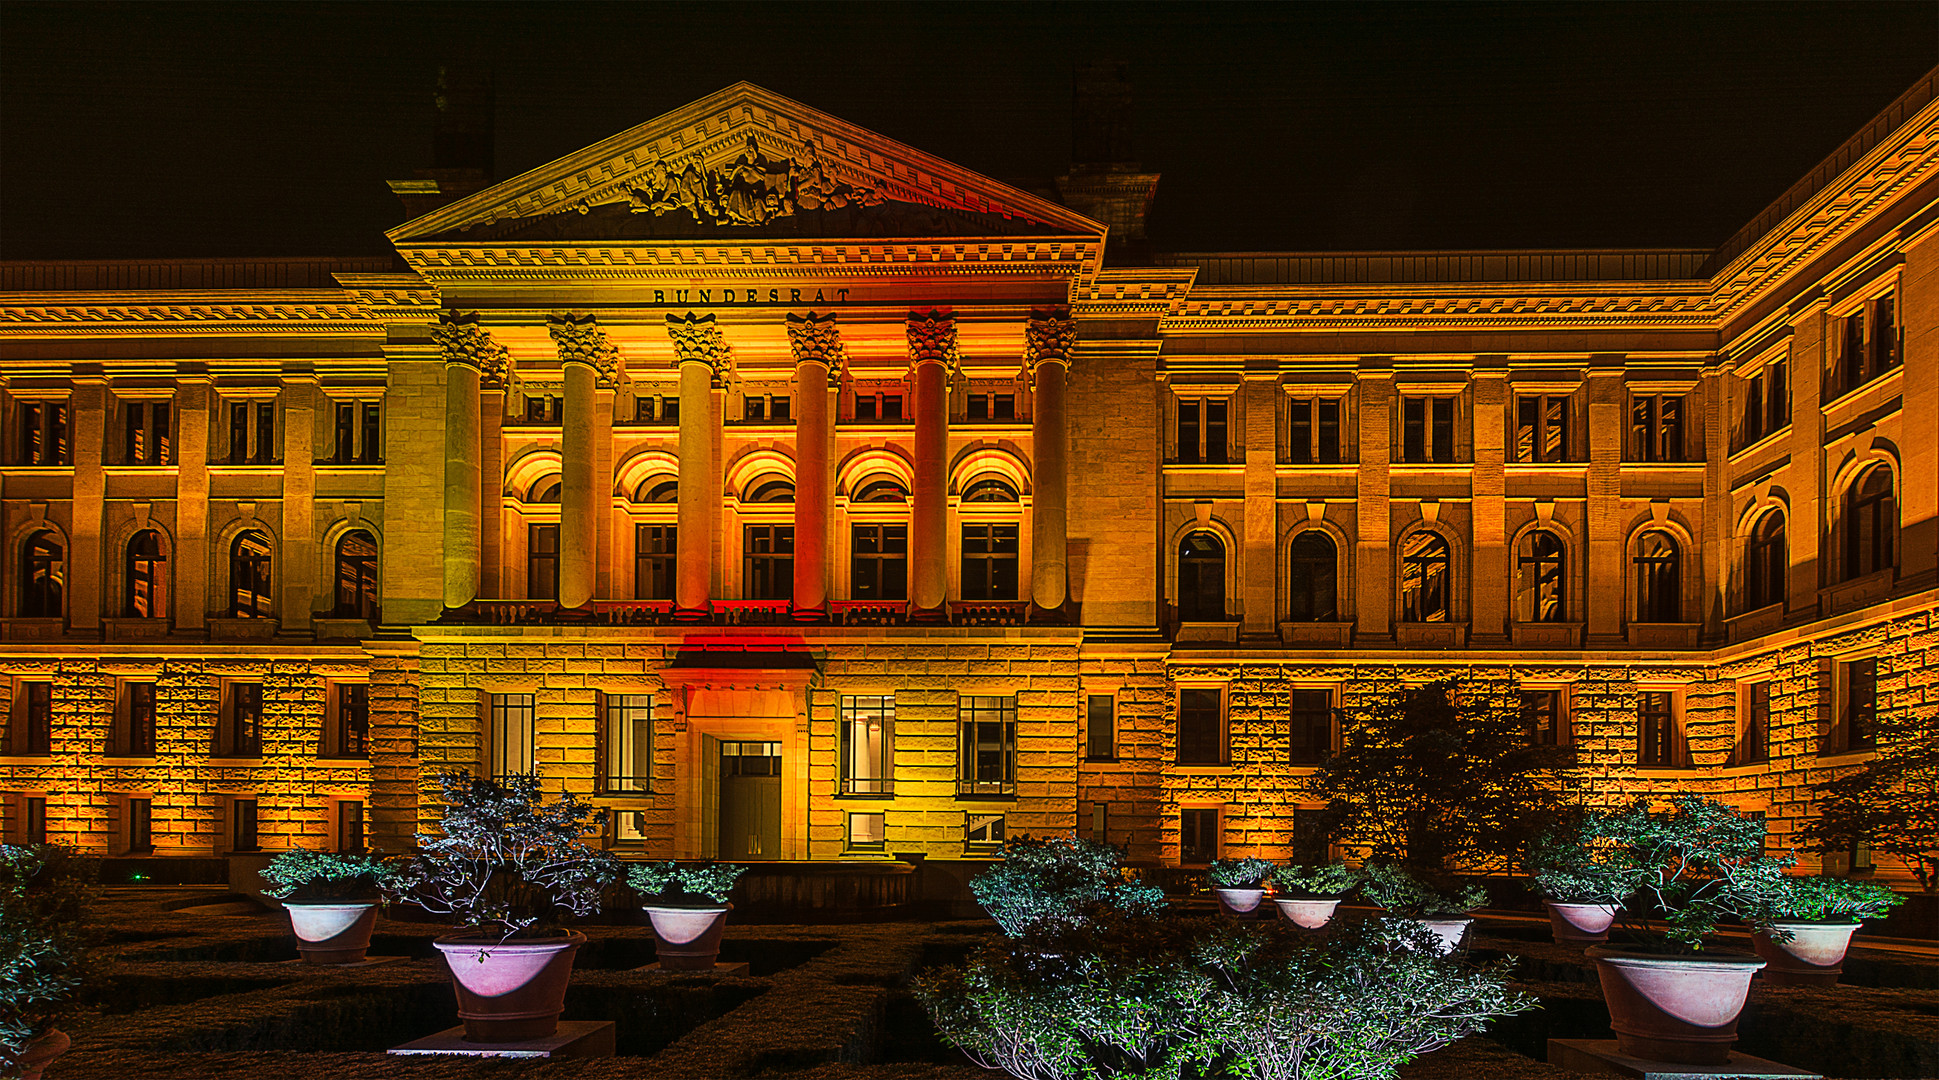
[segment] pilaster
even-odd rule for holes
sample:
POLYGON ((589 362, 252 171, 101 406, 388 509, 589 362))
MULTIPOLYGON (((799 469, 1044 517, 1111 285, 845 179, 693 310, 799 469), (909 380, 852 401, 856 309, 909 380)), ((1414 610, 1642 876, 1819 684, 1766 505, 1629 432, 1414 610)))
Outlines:
POLYGON ((1626 600, 1624 569, 1625 538, 1621 517, 1620 492, 1626 405, 1622 357, 1601 356, 1592 358, 1588 381, 1588 463, 1585 541, 1587 556, 1587 633, 1590 646, 1620 644, 1625 640, 1626 600))
POLYGON ((1277 637, 1278 616, 1277 583, 1277 466, 1276 399, 1279 387, 1275 376, 1247 377, 1242 390, 1244 463, 1243 486, 1243 536, 1238 568, 1239 597, 1242 609, 1241 635, 1256 639, 1277 637))
MULTIPOLYGON (((314 466, 319 382, 313 373, 285 375, 282 398, 284 412, 281 540, 280 601, 276 609, 283 634, 307 634, 310 628, 320 562, 316 532, 316 475, 314 466)), ((177 502, 177 530, 183 529, 183 507, 177 502)), ((203 592, 182 592, 183 597, 202 597, 203 592)), ((178 605, 179 612, 191 605, 178 605)))
MULTIPOLYGON (((442 468, 387 467, 383 473, 383 535, 381 549, 381 620, 390 625, 434 622, 442 613, 444 594, 444 476, 442 468)), ((386 461, 397 463, 442 461, 445 450, 446 395, 443 356, 424 327, 396 327, 384 348, 388 370, 384 410, 386 461)))
POLYGON ((194 598, 194 602, 177 606, 176 628, 198 632, 205 624, 208 566, 207 543, 209 491, 208 455, 213 391, 210 378, 198 373, 180 376, 173 402, 175 451, 177 464, 176 513, 177 586, 183 596, 194 598))
POLYGON ((1363 367, 1359 374, 1361 417, 1361 438, 1356 490, 1356 528, 1358 539, 1355 562, 1356 640, 1383 643, 1392 637, 1394 567, 1391 555, 1390 488, 1394 386, 1391 367, 1372 369, 1363 367))
MULTIPOLYGON (((73 516, 72 537, 73 556, 68 599, 70 628, 87 634, 100 630, 102 617, 121 615, 116 598, 104 594, 112 579, 105 553, 104 521, 105 487, 104 461, 107 387, 105 379, 97 372, 82 373, 78 364, 70 403, 73 516)), ((178 594, 171 603, 172 612, 201 603, 199 592, 184 604, 178 594)), ((178 576, 174 586, 182 587, 178 576)), ((179 573, 180 557, 175 562, 179 573)))
POLYGON ((1507 546, 1507 520, 1505 494, 1506 431, 1512 406, 1505 371, 1476 369, 1471 380, 1473 403, 1471 490, 1472 496, 1472 572, 1470 641, 1477 645, 1501 645, 1509 641, 1514 564, 1507 546))

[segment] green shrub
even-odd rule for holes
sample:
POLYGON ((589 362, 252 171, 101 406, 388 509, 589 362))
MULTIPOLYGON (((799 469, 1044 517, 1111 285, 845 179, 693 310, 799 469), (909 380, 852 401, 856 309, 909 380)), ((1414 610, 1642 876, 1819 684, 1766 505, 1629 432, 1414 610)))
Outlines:
POLYGON ((86 907, 92 898, 99 865, 66 847, 55 845, 0 845, 0 1074, 11 1075, 27 1042, 49 1030, 91 976, 89 956, 96 935, 86 921, 86 907))
POLYGON ((257 874, 267 884, 263 891, 267 895, 296 902, 362 901, 375 898, 380 893, 380 884, 389 880, 396 872, 394 867, 381 856, 302 849, 293 849, 278 855, 257 874))
POLYGON ((1018 937, 1038 921, 1078 919, 1093 904, 1122 910, 1155 913, 1164 907, 1162 891, 1155 886, 1123 880, 1121 849, 1095 841, 1064 837, 1041 840, 1021 836, 1004 844, 1003 859, 970 880, 971 893, 1007 936, 1018 937))
POLYGON ((1358 886, 1361 880, 1360 872, 1340 862, 1319 864, 1287 864, 1276 869, 1271 877, 1275 889, 1287 899, 1333 899, 1345 896, 1358 886))
POLYGON ((1236 889, 1259 888, 1274 872, 1274 864, 1267 860, 1255 858, 1218 859, 1209 864, 1207 871, 1208 880, 1215 888, 1236 889))
POLYGON ((1477 885, 1452 883, 1442 890, 1393 863, 1372 863, 1364 867, 1360 888, 1365 897, 1395 915, 1412 919, 1461 917, 1484 905, 1488 898, 1486 892, 1477 885))
POLYGON ((1686 793, 1672 797, 1668 811, 1652 811, 1647 797, 1639 797, 1627 810, 1592 816, 1584 826, 1591 841, 1613 843, 1625 852, 1622 857, 1641 870, 1640 889, 1651 897, 1664 917, 1666 928, 1658 932, 1637 920, 1624 919, 1625 930, 1644 944, 1679 952, 1698 952, 1723 918, 1739 917, 1758 925, 1768 924, 1768 910, 1785 886, 1785 870, 1796 861, 1792 857, 1774 858, 1763 855, 1767 827, 1762 819, 1738 813, 1725 804, 1686 793))
POLYGON ((1278 923, 1242 928, 1222 927, 1203 920, 1163 920, 1105 910, 1082 922, 1042 922, 1020 940, 995 940, 958 968, 935 970, 918 978, 915 989, 943 1038, 981 1064, 1027 1080, 1056 1077, 1175 1079, 1183 1074, 1270 1080, 1384 1080, 1413 1057, 1484 1028, 1489 1019, 1529 1009, 1531 1001, 1508 992, 1503 972, 1469 968, 1434 954, 1420 928, 1394 920, 1369 920, 1319 940, 1278 923))
POLYGON ((1589 812, 1541 834, 1532 845, 1525 867, 1541 894, 1552 902, 1568 904, 1621 904, 1639 888, 1647 872, 1632 859, 1628 848, 1600 835, 1606 831, 1602 812, 1589 812))
POLYGON ((1903 898, 1889 888, 1872 883, 1825 876, 1785 877, 1769 898, 1761 914, 1762 918, 1825 922, 1856 922, 1885 915, 1890 909, 1903 902, 1903 898))
POLYGON ((670 861, 659 863, 639 863, 629 865, 626 870, 627 884, 644 898, 651 897, 658 903, 678 905, 724 904, 737 880, 749 868, 743 865, 714 863, 683 866, 670 861))

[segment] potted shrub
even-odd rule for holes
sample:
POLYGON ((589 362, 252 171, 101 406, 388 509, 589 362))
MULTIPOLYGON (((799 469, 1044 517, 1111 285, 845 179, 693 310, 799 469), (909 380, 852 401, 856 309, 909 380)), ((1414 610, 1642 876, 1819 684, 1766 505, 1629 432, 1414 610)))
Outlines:
POLYGON ((1863 919, 1882 916, 1903 900, 1891 889, 1871 883, 1824 876, 1786 877, 1769 899, 1762 914, 1765 925, 1753 927, 1754 952, 1768 963, 1761 976, 1769 983, 1793 985, 1829 985, 1837 983, 1852 936, 1863 919))
POLYGON ((1271 879, 1276 893, 1274 901, 1283 917, 1303 929, 1316 930, 1328 925, 1340 901, 1360 883, 1360 874, 1342 862, 1319 864, 1287 864, 1276 869, 1271 879))
POLYGON ((1436 937, 1442 954, 1454 952, 1460 945, 1473 919, 1469 913, 1487 902, 1486 892, 1476 885, 1451 885, 1440 890, 1395 863, 1376 863, 1365 866, 1360 887, 1364 896, 1397 917, 1418 923, 1436 937))
POLYGON ((1105 843, 1068 837, 1040 840, 1022 836, 1005 842, 1002 858, 970 881, 970 892, 1008 937, 1019 937, 1034 924, 1044 920, 1068 921, 1078 919, 1094 904, 1125 911, 1154 914, 1164 909, 1163 892, 1156 886, 1124 880, 1121 849, 1105 843))
POLYGON ((381 883, 393 872, 382 856, 296 849, 279 854, 258 874, 265 883, 264 894, 282 900, 298 940, 297 949, 304 960, 312 964, 337 965, 356 963, 365 959, 376 920, 381 883))
POLYGON ((664 970, 711 970, 717 962, 727 915, 733 905, 727 901, 730 891, 747 866, 712 863, 689 866, 666 862, 630 865, 627 869, 627 883, 637 894, 654 930, 657 959, 664 970))
POLYGON ((94 935, 84 916, 92 895, 96 863, 58 845, 0 845, 0 1073, 26 1080, 38 1080, 48 1063, 68 1049, 72 1039, 54 1026, 91 975, 88 958, 94 935))
POLYGON ((1594 944, 1606 941, 1617 914, 1642 881, 1643 871, 1629 860, 1627 849, 1606 841, 1598 842, 1584 832, 1596 815, 1590 814, 1541 835, 1533 846, 1524 866, 1544 901, 1554 941, 1566 944, 1594 944))
POLYGON ((1207 877, 1222 914, 1238 917, 1255 917, 1265 895, 1264 884, 1273 874, 1274 864, 1267 860, 1255 858, 1215 859, 1207 868, 1207 877))
POLYGON ((1764 856, 1765 822, 1703 797, 1686 794, 1672 797, 1670 809, 1652 812, 1648 798, 1640 798, 1625 811, 1591 815, 1584 828, 1591 838, 1620 846, 1629 862, 1641 870, 1640 887, 1664 918, 1658 929, 1625 912, 1619 923, 1635 943, 1626 946, 1596 945, 1586 950, 1596 967, 1620 1053, 1638 1058, 1686 1064, 1713 1065, 1727 1063, 1751 978, 1767 962, 1754 956, 1709 950, 1705 943, 1723 918, 1735 916, 1759 923, 1791 860, 1764 856))
POLYGON ((619 860, 586 844, 586 835, 599 831, 601 811, 570 793, 551 803, 543 801, 537 774, 514 774, 498 781, 453 771, 439 775, 444 801, 440 835, 419 834, 419 851, 403 862, 384 885, 385 895, 452 918, 455 931, 435 940, 450 969, 468 1040, 484 1042, 511 1042, 545 1037, 556 1031, 576 951, 585 935, 563 929, 564 919, 599 912, 602 890, 619 876, 619 860))

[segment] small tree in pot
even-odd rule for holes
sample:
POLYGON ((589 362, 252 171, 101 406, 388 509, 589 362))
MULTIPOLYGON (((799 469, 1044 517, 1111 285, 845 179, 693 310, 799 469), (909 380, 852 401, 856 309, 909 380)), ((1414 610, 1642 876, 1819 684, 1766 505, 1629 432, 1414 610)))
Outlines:
POLYGON ((1103 842, 1066 837, 1039 840, 1020 836, 1005 843, 1002 859, 970 881, 970 892, 1008 937, 1019 937, 1038 922, 1046 920, 1071 921, 1081 919, 1085 909, 1097 905, 1128 912, 1155 914, 1165 909, 1162 890, 1152 885, 1124 880, 1121 849, 1103 842))
POLYGON ((1456 950, 1473 920, 1469 913, 1487 903, 1487 893, 1478 886, 1457 884, 1451 881, 1430 883, 1394 863, 1374 863, 1366 866, 1360 888, 1364 896, 1399 918, 1414 921, 1436 936, 1443 954, 1456 950))
POLYGON ((283 901, 298 940, 298 952, 306 962, 335 966, 365 960, 376 918, 383 884, 395 874, 395 868, 379 855, 296 849, 280 853, 258 874, 265 883, 264 894, 283 901))
POLYGON ((1768 983, 1796 985, 1829 985, 1837 983, 1851 938, 1863 919, 1883 916, 1904 899, 1888 888, 1876 884, 1824 876, 1785 878, 1767 899, 1752 937, 1756 953, 1770 965, 1762 973, 1768 983))
POLYGON ((456 932, 436 940, 451 969, 468 1040, 506 1043, 544 1037, 556 1031, 575 952, 586 937, 563 928, 565 919, 598 913, 604 888, 619 877, 619 860, 585 842, 599 830, 602 812, 572 794, 545 803, 537 774, 514 774, 497 781, 462 772, 447 772, 438 776, 445 803, 439 835, 419 834, 419 852, 403 862, 385 886, 387 897, 452 917, 456 932))
POLYGON ((1265 895, 1264 884, 1272 875, 1275 868, 1271 861, 1255 858, 1217 859, 1208 865, 1207 877, 1222 913, 1237 917, 1255 917, 1265 895))
POLYGON ((1609 930, 1625 901, 1640 888, 1645 871, 1631 860, 1628 849, 1611 841, 1595 838, 1601 828, 1599 811, 1579 815, 1541 835, 1532 846, 1524 866, 1544 900, 1555 942, 1596 944, 1607 940, 1609 930))
POLYGON ((629 865, 626 882, 640 897, 655 934, 657 959, 664 970, 710 970, 717 964, 727 913, 733 909, 727 897, 747 866, 715 863, 685 866, 670 862, 629 865))
POLYGON ((1358 886, 1361 880, 1360 872, 1340 862, 1317 864, 1288 864, 1275 869, 1272 880, 1276 893, 1275 903, 1284 918, 1305 929, 1316 930, 1327 925, 1341 900, 1358 886))
POLYGON ((85 919, 86 908, 93 896, 98 864, 59 845, 0 845, 0 1075, 38 1080, 47 1064, 69 1047, 71 1039, 54 1026, 92 975, 88 957, 96 935, 85 919))

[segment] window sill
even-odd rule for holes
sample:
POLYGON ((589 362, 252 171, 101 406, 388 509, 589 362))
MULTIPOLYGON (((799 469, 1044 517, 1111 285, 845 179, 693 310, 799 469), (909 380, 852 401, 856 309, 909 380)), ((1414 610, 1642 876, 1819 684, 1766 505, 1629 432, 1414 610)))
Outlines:
POLYGON ((179 465, 175 463, 161 464, 127 464, 105 464, 102 470, 104 475, 150 475, 173 476, 179 474, 179 465))
POLYGON ((245 475, 254 474, 269 475, 280 471, 283 467, 283 462, 210 462, 207 467, 207 471, 213 474, 224 474, 245 475))
POLYGON ((895 797, 894 792, 869 793, 838 791, 832 797, 839 801, 892 801, 895 797))
POLYGON ((1881 389, 1892 376, 1901 374, 1904 370, 1903 363, 1872 375, 1853 387, 1835 392, 1822 406, 1824 412, 1828 413, 1845 406, 1869 391, 1881 389))
POLYGON ((1874 760, 1877 756, 1876 748, 1840 748, 1821 751, 1812 758, 1815 765, 1832 767, 1863 764, 1874 760))
POLYGON ((1238 772, 1237 766, 1231 763, 1208 764, 1204 763, 1192 764, 1174 762, 1169 770, 1173 773, 1179 775, 1229 775, 1238 772))
POLYGON ((214 766, 231 767, 243 766, 247 767, 262 766, 266 760, 260 755, 251 756, 237 755, 211 755, 207 760, 209 764, 214 766))
POLYGON ((72 476, 75 470, 72 463, 56 465, 39 465, 17 464, 0 466, 0 474, 11 476, 72 476))
POLYGON ((844 858, 851 858, 886 861, 893 858, 887 851, 885 847, 854 847, 844 849, 840 855, 844 858))
POLYGON ((1018 796, 1014 793, 968 793, 959 791, 956 795, 956 800, 960 802, 1000 803, 1014 803, 1018 801, 1018 796))
POLYGON ((318 754, 314 760, 324 763, 368 763, 371 757, 367 754, 318 754))
POLYGON ((50 763, 54 760, 54 756, 51 752, 46 754, 13 754, 0 756, 0 766, 35 766, 50 763))
POLYGON ((1729 459, 1734 464, 1743 459, 1760 454, 1787 438, 1792 433, 1792 424, 1787 422, 1784 426, 1762 435, 1757 439, 1729 452, 1729 459))
POLYGON ((1115 764, 1120 762, 1120 758, 1115 756, 1103 757, 1098 757, 1087 756, 1080 758, 1080 764, 1115 764))
POLYGON ((314 467, 316 472, 330 474, 360 474, 377 475, 383 472, 384 462, 326 462, 317 462, 314 467))
POLYGON ((1625 470, 1637 469, 1702 471, 1707 463, 1701 460, 1667 461, 1646 461, 1625 459, 1620 466, 1625 470))
POLYGON ((158 755, 109 754, 102 757, 99 762, 100 765, 112 767, 140 767, 158 764, 160 760, 158 755))
POLYGON ((1639 765, 1635 767, 1637 775, 1645 778, 1664 777, 1685 777, 1702 772, 1704 768, 1693 764, 1668 766, 1660 765, 1639 765))

